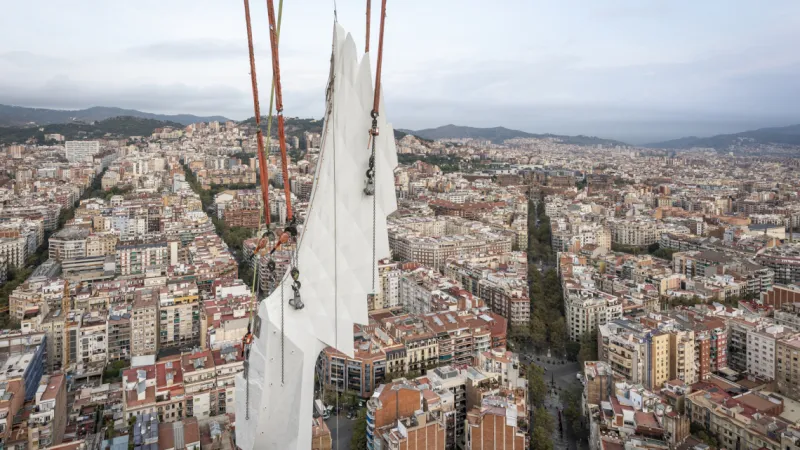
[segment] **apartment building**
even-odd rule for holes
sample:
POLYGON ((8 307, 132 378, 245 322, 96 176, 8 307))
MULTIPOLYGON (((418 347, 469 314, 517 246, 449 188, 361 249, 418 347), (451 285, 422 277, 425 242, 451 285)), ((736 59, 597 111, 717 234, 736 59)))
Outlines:
POLYGON ((136 292, 131 311, 131 345, 130 343, 131 357, 157 354, 160 337, 158 329, 160 323, 159 304, 157 297, 157 293, 149 290, 140 290, 136 292))
POLYGON ((125 370, 123 374, 123 402, 125 419, 144 417, 151 417, 155 421, 157 410, 162 421, 171 421, 173 414, 178 414, 177 420, 182 419, 184 408, 182 400, 180 403, 180 407, 172 407, 177 399, 172 396, 173 389, 169 389, 175 384, 175 394, 179 392, 182 399, 182 386, 176 384, 182 381, 181 371, 173 369, 175 363, 169 360, 163 364, 167 369, 162 380, 157 377, 157 365, 153 364, 125 370), (157 396, 157 387, 161 387, 161 394, 157 396), (157 386, 157 381, 162 381, 160 386, 157 386))
POLYGON ((0 238, 0 255, 7 263, 9 267, 19 268, 23 266, 28 255, 26 242, 26 238, 21 237, 15 238, 0 238))
POLYGON ((756 256, 756 262, 773 270, 775 283, 782 284, 793 284, 800 283, 800 245, 796 243, 788 245, 778 246, 767 248, 756 256))
POLYGON ((574 223, 565 221, 567 219, 558 219, 551 221, 556 225, 553 229, 551 240, 551 245, 554 253, 567 251, 576 246, 580 248, 590 245, 595 245, 599 248, 606 250, 611 250, 611 233, 609 229, 606 225, 595 222, 591 222, 585 223, 578 221, 574 223))
POLYGON ((34 328, 46 334, 46 370, 50 373, 57 370, 61 370, 64 356, 66 351, 65 338, 66 314, 62 314, 61 309, 49 312, 45 317, 40 317, 40 321, 34 328))
MULTIPOLYGON (((392 348, 383 348, 374 342, 358 339, 353 359, 331 347, 324 349, 318 361, 317 370, 318 376, 323 384, 340 392, 353 392, 362 398, 368 398, 377 384, 383 381, 389 370, 387 364, 387 353, 391 352, 392 348)), ((396 346, 397 350, 402 356, 400 367, 404 367, 405 357, 404 347, 396 346)), ((401 373, 399 369, 394 373, 401 373)))
POLYGON ((194 282, 174 281, 159 288, 158 295, 158 312, 159 316, 158 323, 159 338, 158 349, 173 348, 185 348, 198 345, 200 334, 200 312, 199 291, 197 286, 194 282))
POLYGON ((484 398, 481 406, 474 406, 467 414, 467 423, 465 427, 465 450, 523 450, 528 448, 527 425, 527 408, 520 409, 517 404, 499 397, 484 398))
POLYGON ((492 311, 504 317, 514 326, 526 324, 530 321, 530 301, 527 290, 527 260, 519 253, 508 255, 485 257, 476 257, 469 259, 448 261, 445 267, 445 275, 459 282, 463 288, 473 295, 483 299, 492 311))
POLYGON ((656 331, 647 334, 645 348, 646 352, 645 387, 651 390, 657 390, 661 388, 665 382, 669 381, 671 373, 670 364, 672 360, 670 352, 670 347, 671 341, 669 333, 656 331))
MULTIPOLYGON (((784 306, 790 303, 796 303, 800 302, 800 286, 794 285, 775 285, 770 289, 761 295, 761 299, 764 304, 775 308, 776 312, 784 306)), ((797 326, 793 328, 800 330, 797 326)), ((791 310, 793 315, 795 310, 791 310)))
POLYGON ((0 334, 0 368, 0 381, 9 381, 20 378, 23 390, 22 394, 25 401, 32 400, 45 370, 46 360, 46 345, 47 337, 45 333, 39 332, 8 330, 3 330, 0 334))
POLYGON ((502 202, 474 202, 466 203, 462 201, 454 203, 450 201, 439 199, 435 199, 428 202, 429 206, 434 212, 436 216, 449 216, 460 217, 473 220, 478 220, 484 215, 489 213, 496 208, 504 207, 506 205, 502 202))
POLYGON ((397 450, 415 448, 427 450, 446 450, 445 426, 440 417, 429 411, 424 413, 423 406, 427 398, 425 394, 429 395, 434 394, 429 390, 423 391, 416 386, 409 384, 404 380, 397 380, 390 384, 385 384, 377 387, 367 403, 367 449, 372 450, 397 450))
POLYGON ((62 443, 67 422, 67 383, 65 374, 54 374, 42 378, 35 395, 34 406, 28 419, 28 449, 48 448, 62 443))
POLYGON ((126 360, 130 360, 131 354, 132 328, 131 330, 131 314, 126 312, 119 314, 110 314, 108 318, 107 328, 108 361, 126 360))
POLYGON ((394 308, 400 305, 399 294, 399 283, 401 276, 401 272, 398 268, 398 263, 385 259, 378 262, 378 273, 380 289, 377 292, 367 310, 372 311, 387 308, 394 308))
POLYGON ((77 258, 81 258, 87 256, 87 239, 91 231, 83 227, 66 227, 53 234, 49 239, 49 258, 60 261, 77 258))
POLYGON ((712 373, 717 372, 722 369, 728 367, 727 360, 728 347, 727 342, 727 331, 723 320, 713 319, 706 319, 697 326, 692 328, 695 332, 695 351, 698 361, 698 376, 699 380, 706 380, 712 373))
POLYGON ((775 357, 775 379, 777 383, 778 392, 785 395, 794 400, 800 401, 800 337, 795 336, 787 339, 780 339, 776 342, 775 357))
POLYGON ((568 287, 564 293, 564 300, 567 331, 570 340, 579 341, 584 334, 588 332, 595 333, 598 326, 622 317, 622 302, 620 298, 594 289, 586 288, 576 288, 568 287))
POLYGON ((316 417, 312 419, 312 439, 311 450, 332 450, 332 439, 330 430, 322 417, 316 417))
POLYGON ((659 390, 666 381, 677 379, 691 385, 699 380, 699 374, 696 366, 698 358, 694 331, 667 327, 663 330, 650 328, 632 320, 620 319, 598 326, 598 354, 600 361, 604 362, 613 376, 627 380, 632 383, 641 384, 652 390, 659 390))
POLYGON ((607 363, 600 361, 586 361, 583 368, 584 390, 584 396, 587 405, 600 405, 601 402, 608 401, 614 386, 614 375, 610 367, 607 363))
POLYGON ((59 267, 55 264, 43 264, 22 284, 17 287, 11 294, 9 298, 9 312, 10 316, 21 322, 34 313, 38 312, 43 314, 61 308, 65 284, 63 279, 45 276, 39 277, 39 272, 50 272, 45 275, 52 275, 59 267))
POLYGON ((67 160, 71 163, 77 162, 92 161, 94 155, 100 152, 100 145, 99 141, 65 141, 65 152, 67 160))
MULTIPOLYGON (((417 317, 410 315, 401 315, 388 318, 381 321, 382 326, 386 333, 396 342, 401 342, 405 349, 405 355, 402 373, 415 372, 421 373, 426 369, 432 368, 439 364, 439 348, 437 336, 425 326, 425 322, 417 317)), ((383 330, 377 329, 375 333, 379 333, 383 330)))
POLYGON ((622 219, 620 220, 613 220, 609 221, 609 225, 611 234, 611 243, 626 246, 647 246, 659 241, 660 231, 658 222, 650 220, 636 220, 622 219))
POLYGON ((186 396, 186 414, 190 417, 206 418, 211 416, 211 410, 218 405, 216 393, 216 373, 213 355, 210 350, 195 349, 188 353, 183 353, 180 362, 183 374, 183 383, 186 396))
POLYGON ((151 272, 155 272, 162 273, 166 267, 170 264, 170 253, 167 241, 157 243, 133 243, 129 244, 118 243, 115 250, 116 275, 141 275, 151 272))
POLYGON ((425 322, 428 329, 432 331, 437 338, 438 347, 439 364, 472 365, 478 352, 486 351, 505 345, 505 333, 507 321, 503 318, 492 313, 477 316, 469 315, 462 315, 452 312, 438 312, 424 315, 422 318, 425 322))
POLYGON ((466 423, 468 407, 467 390, 468 370, 461 371, 451 366, 443 366, 427 373, 426 377, 433 392, 437 393, 447 407, 447 411, 442 417, 447 432, 445 448, 449 450, 456 450, 464 441, 466 423))
POLYGON ((22 380, 19 378, 14 378, 10 380, 0 382, 0 420, 0 442, 4 443, 12 438, 14 431, 14 425, 15 417, 21 413, 25 402, 24 387, 22 380))
POLYGON ((413 449, 440 450, 445 450, 445 427, 436 415, 427 413, 420 409, 409 417, 404 417, 397 421, 395 425, 390 425, 376 431, 378 439, 375 444, 374 449, 397 450, 413 449))
POLYGON ((126 420, 148 414, 156 415, 160 423, 177 423, 189 417, 195 417, 200 419, 227 414, 233 411, 235 402, 234 385, 234 377, 245 368, 240 346, 219 350, 197 350, 159 359, 156 363, 126 370, 123 374, 123 389, 124 415, 126 420))
POLYGON ((675 330, 669 332, 670 346, 669 350, 670 360, 670 367, 668 380, 673 380, 678 379, 689 385, 693 384, 698 381, 698 377, 695 364, 695 352, 694 331, 690 330, 675 330))
POLYGON ((725 262, 730 262, 730 258, 723 253, 714 251, 707 251, 692 251, 673 253, 673 268, 674 272, 685 275, 687 278, 702 277, 709 277, 718 273, 722 273, 725 262))
POLYGON ((727 393, 710 390, 699 389, 685 396, 685 408, 691 422, 702 426, 712 435, 718 439, 721 445, 730 448, 781 450, 781 436, 790 424, 779 416, 783 411, 784 405, 780 399, 755 392, 749 392, 733 396, 727 393))
POLYGON ((103 232, 101 233, 91 233, 86 239, 86 256, 92 257, 93 256, 100 256, 115 255, 115 248, 119 238, 112 232, 103 232))
POLYGON ((759 327, 748 330, 747 335, 747 373, 755 376, 762 380, 769 381, 776 379, 776 356, 777 340, 787 338, 793 334, 780 325, 775 326, 759 327))
POLYGON ((442 270, 448 259, 483 254, 511 252, 514 238, 513 232, 499 232, 481 223, 455 219, 437 219, 415 218, 415 220, 394 220, 389 227, 389 238, 390 248, 395 259, 417 262, 427 267, 442 270))
POLYGON ((206 348, 219 349, 239 343, 246 333, 250 322, 250 316, 249 311, 255 306, 251 303, 252 298, 247 291, 246 295, 228 298, 210 299, 203 302, 200 318, 200 348, 206 348))
POLYGON ((261 220, 261 212, 259 208, 252 209, 232 208, 225 211, 224 221, 230 227, 239 227, 248 228, 254 230, 258 229, 261 220))
POLYGON ((76 374, 81 374, 87 376, 96 376, 101 374, 108 360, 107 321, 106 316, 95 313, 89 313, 71 312, 67 318, 74 323, 69 329, 71 338, 69 343, 70 361, 75 369, 76 374))
POLYGON ((800 331, 800 303, 784 303, 780 309, 776 308, 774 312, 773 318, 776 324, 779 325, 790 328, 796 331, 800 331))
POLYGON ((728 341, 728 366, 732 369, 745 374, 748 370, 748 333, 763 325, 763 321, 750 321, 743 318, 731 318, 727 321, 728 341))
POLYGON ((442 295, 450 289, 457 286, 456 282, 440 276, 437 272, 426 268, 420 268, 400 276, 398 282, 398 302, 406 312, 417 315, 421 315, 435 311, 434 297, 442 295))

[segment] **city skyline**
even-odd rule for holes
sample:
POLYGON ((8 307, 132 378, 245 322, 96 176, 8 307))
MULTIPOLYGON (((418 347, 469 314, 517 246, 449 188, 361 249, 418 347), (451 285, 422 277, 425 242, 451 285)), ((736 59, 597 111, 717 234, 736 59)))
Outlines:
MULTIPOLYGON (((530 132, 595 135, 638 144, 691 135, 708 135, 798 123, 797 73, 800 62, 788 48, 798 37, 790 21, 800 7, 790 2, 779 2, 766 9, 754 5, 711 2, 699 6, 681 2, 643 6, 621 1, 599 7, 583 2, 558 7, 514 2, 513 8, 489 8, 477 2, 455 3, 388 3, 385 78, 387 108, 398 128, 420 129, 452 123, 480 127, 505 126, 530 132)), ((242 5, 174 3, 130 8, 88 2, 66 10, 12 5, 5 17, 15 19, 2 27, 8 35, 0 46, 0 59, 6 69, 0 76, 0 103, 76 110, 92 106, 115 106, 168 114, 224 115, 239 120, 252 116, 242 5), (43 39, 41 33, 24 25, 34 19, 59 39, 43 39)), ((322 113, 333 5, 324 1, 301 9, 285 4, 282 52, 287 116, 319 117, 322 113)), ((268 94, 270 71, 265 5, 252 4, 262 103, 268 94)), ((338 20, 353 30, 356 44, 363 47, 363 3, 339 3, 338 20)), ((373 26, 373 41, 377 41, 377 26, 373 26)))
POLYGON ((631 0, 575 0, 555 5, 509 0, 498 5, 474 1, 390 1, 387 43, 375 34, 387 0, 373 0, 373 48, 384 55, 374 80, 362 48, 364 17, 364 1, 341 3, 330 34, 335 2, 286 2, 282 59, 268 47, 265 5, 274 31, 274 2, 245 1, 247 39, 240 5, 204 0, 113 4, 90 0, 68 9, 9 6, 0 27, 0 75, 0 362, 0 447, 20 450, 186 449, 191 450, 518 450, 723 449, 800 450, 800 189, 799 58, 790 50, 798 34, 790 23, 800 6, 781 0, 768 7, 716 0, 693 6, 684 0, 640 5, 631 0), (283 76, 274 95, 284 115, 268 125, 251 114, 257 74, 251 60, 256 47, 262 114, 267 114, 271 69, 283 76), (652 143, 669 137, 753 131, 652 143))

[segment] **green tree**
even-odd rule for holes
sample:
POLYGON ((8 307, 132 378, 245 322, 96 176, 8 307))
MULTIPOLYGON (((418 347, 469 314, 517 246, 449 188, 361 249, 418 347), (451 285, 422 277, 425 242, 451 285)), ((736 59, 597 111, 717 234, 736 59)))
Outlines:
POLYGON ((567 355, 567 359, 571 361, 577 361, 581 347, 580 342, 568 341, 565 346, 565 348, 567 355))
POLYGON ((574 385, 563 392, 563 402, 564 406, 563 415, 568 431, 577 439, 584 439, 588 438, 588 431, 582 419, 582 387, 574 385))
POLYGON ((359 412, 353 427, 353 432, 349 448, 353 450, 367 450, 367 441, 366 430, 367 426, 366 417, 366 410, 362 408, 359 412))
POLYGON ((541 427, 534 427, 531 440, 531 449, 536 450, 553 450, 554 446, 552 435, 545 429, 541 427))
POLYGON ((541 407, 544 403, 545 398, 547 394, 547 387, 544 378, 544 370, 540 367, 533 364, 528 366, 527 377, 529 392, 529 399, 531 404, 536 407, 541 407))
POLYGON ((338 392, 330 386, 324 389, 323 395, 323 399, 322 397, 323 402, 326 406, 335 405, 337 404, 338 396, 338 392))
POLYGON ((537 351, 543 350, 546 346, 547 335, 546 334, 547 328, 544 321, 540 318, 538 313, 535 313, 531 319, 530 324, 530 342, 537 351))
POLYGON ((597 352, 597 345, 598 347, 596 331, 587 331, 581 338, 581 347, 578 356, 578 361, 581 367, 582 367, 585 361, 596 361, 598 357, 597 352))
POLYGON ((559 317, 551 323, 549 328, 550 332, 549 335, 551 348, 556 352, 563 353, 565 349, 566 333, 567 333, 564 317, 559 317))
POLYGON ((113 361, 107 365, 103 374, 103 382, 110 382, 121 381, 122 377, 122 371, 129 366, 127 362, 123 360, 113 361))
POLYGON ((508 341, 510 345, 510 349, 514 351, 519 351, 527 345, 531 345, 531 331, 529 327, 523 326, 510 326, 508 333, 508 341))
POLYGON ((536 428, 542 428, 547 431, 548 434, 552 434, 555 428, 553 416, 543 407, 537 407, 534 413, 534 423, 536 428))
POLYGON ((343 394, 343 404, 348 407, 353 408, 357 406, 359 402, 359 397, 356 392, 352 391, 348 391, 343 394))
POLYGON ((545 302, 550 310, 558 311, 559 315, 563 315, 563 302, 561 282, 560 278, 555 269, 550 269, 545 272, 542 282, 543 293, 545 300, 545 302))

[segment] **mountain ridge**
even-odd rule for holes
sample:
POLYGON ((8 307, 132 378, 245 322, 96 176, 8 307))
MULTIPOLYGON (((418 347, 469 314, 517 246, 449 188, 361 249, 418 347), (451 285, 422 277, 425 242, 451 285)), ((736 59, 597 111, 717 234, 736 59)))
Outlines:
POLYGON ((560 135, 548 133, 544 134, 539 134, 506 128, 501 126, 484 128, 463 126, 449 124, 438 127, 419 130, 398 129, 398 131, 431 140, 442 139, 461 139, 466 138, 487 139, 498 145, 507 139, 520 138, 557 139, 566 144, 583 145, 619 145, 626 146, 630 145, 620 141, 592 136, 577 135, 577 136, 560 135))
POLYGON ((133 109, 127 109, 112 107, 97 106, 78 110, 65 110, 41 108, 32 108, 0 104, 0 126, 37 126, 63 123, 84 122, 95 122, 117 117, 132 117, 177 123, 184 126, 193 123, 215 121, 225 121, 230 120, 223 116, 198 116, 190 114, 177 114, 173 115, 149 113, 133 109))
POLYGON ((20 144, 30 142, 35 142, 40 144, 53 143, 44 137, 48 134, 62 134, 66 140, 80 140, 106 138, 124 138, 134 136, 150 136, 156 128, 170 127, 182 129, 183 125, 179 123, 145 118, 126 116, 119 116, 89 123, 82 122, 60 123, 50 124, 39 126, 15 127, 0 127, 0 144, 20 144))
POLYGON ((643 145, 647 148, 688 149, 696 147, 707 148, 713 148, 717 150, 725 150, 742 145, 773 144, 782 145, 800 145, 800 124, 779 127, 769 127, 735 133, 717 135, 706 137, 691 136, 643 145))

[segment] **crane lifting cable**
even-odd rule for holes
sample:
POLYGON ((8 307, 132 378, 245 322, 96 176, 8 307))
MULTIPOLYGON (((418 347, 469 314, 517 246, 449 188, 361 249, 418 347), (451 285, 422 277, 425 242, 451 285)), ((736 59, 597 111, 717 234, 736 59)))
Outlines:
MULTIPOLYGON (((366 181, 364 193, 373 197, 372 250, 372 255, 371 264, 376 264, 376 254, 377 250, 376 245, 376 216, 377 212, 376 187, 376 169, 375 165, 376 157, 376 141, 379 134, 378 125, 378 120, 381 94, 380 87, 382 68, 382 63, 386 8, 387 0, 382 0, 377 62, 375 87, 373 103, 373 108, 371 113, 372 121, 372 125, 369 132, 370 136, 369 143, 371 147, 371 154, 368 169, 366 173, 366 181)), ((369 37, 371 0, 367 0, 367 43, 366 47, 368 52, 369 46, 369 37)), ((375 270, 373 270, 372 283, 372 294, 371 303, 377 295, 376 288, 375 270)))
MULTIPOLYGON (((249 0, 244 0, 246 19, 251 76, 257 132, 258 156, 262 196, 261 211, 259 215, 259 233, 262 227, 262 219, 266 224, 267 228, 263 235, 258 241, 253 257, 253 276, 251 290, 252 297, 257 298, 257 291, 260 255, 262 249, 268 248, 274 235, 270 229, 270 210, 268 200, 268 173, 260 118, 260 111, 254 55, 249 7, 249 0)), ((247 332, 242 340, 242 352, 245 359, 245 377, 249 376, 249 348, 252 343, 255 318, 255 312, 258 306, 258 302, 250 307, 250 316, 248 321, 247 332)), ((271 141, 272 116, 274 101, 274 81, 271 85, 267 127, 267 136, 271 141)), ((278 16, 277 33, 280 33, 283 5, 283 0, 280 0, 278 16)), ((270 259, 267 263, 269 275, 274 279, 275 263, 270 259)), ((249 385, 246 391, 245 402, 249 405, 249 385)), ((249 406, 247 410, 246 419, 249 419, 249 406)))
MULTIPOLYGON (((283 182, 286 205, 288 225, 272 252, 280 245, 286 242, 291 237, 296 242, 297 235, 296 224, 292 208, 288 169, 288 160, 286 146, 282 91, 280 73, 278 39, 273 0, 267 0, 267 4, 270 32, 270 39, 272 58, 273 80, 275 95, 275 103, 277 119, 277 132, 281 157, 283 182)), ((293 282, 293 295, 289 302, 292 307, 298 310, 304 307, 300 294, 301 283, 299 279, 300 273, 295 264, 290 271, 293 282)))
MULTIPOLYGON (((371 114, 372 118, 372 126, 370 132, 371 137, 370 140, 372 149, 369 161, 369 167, 366 173, 366 182, 364 190, 365 195, 375 195, 375 137, 379 134, 377 118, 379 114, 380 94, 380 88, 382 68, 382 62, 384 35, 386 11, 386 0, 382 0, 381 13, 381 18, 379 34, 378 55, 376 69, 376 77, 374 94, 373 107, 371 114)), ((369 30, 369 17, 366 23, 369 30)), ((368 10, 370 6, 368 2, 368 10)))

